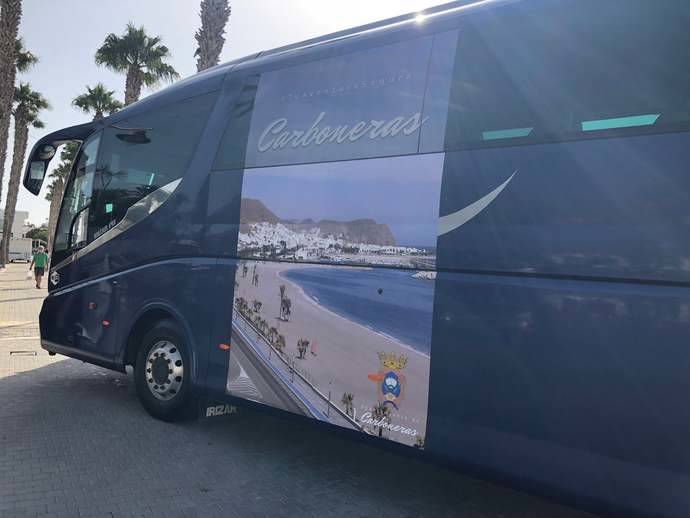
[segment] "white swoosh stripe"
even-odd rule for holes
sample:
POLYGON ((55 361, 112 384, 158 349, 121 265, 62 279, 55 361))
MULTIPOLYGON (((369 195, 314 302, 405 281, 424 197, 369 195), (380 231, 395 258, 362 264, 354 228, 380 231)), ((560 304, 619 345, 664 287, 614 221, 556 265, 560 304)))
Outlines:
POLYGON ((472 219, 485 209, 489 205, 493 202, 496 197, 501 193, 510 182, 518 171, 517 169, 509 178, 495 189, 483 197, 462 209, 455 212, 439 218, 438 231, 438 236, 441 236, 458 228, 472 219))

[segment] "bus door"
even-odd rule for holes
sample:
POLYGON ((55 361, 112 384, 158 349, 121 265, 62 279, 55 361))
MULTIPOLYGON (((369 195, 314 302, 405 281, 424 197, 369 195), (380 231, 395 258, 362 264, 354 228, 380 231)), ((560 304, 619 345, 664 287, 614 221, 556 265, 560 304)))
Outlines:
POLYGON ((77 260, 87 244, 87 234, 96 167, 96 162, 101 136, 99 132, 85 141, 75 161, 75 166, 66 187, 55 237, 49 281, 52 296, 46 299, 42 310, 54 316, 43 324, 43 338, 58 345, 76 349, 86 357, 96 360, 111 360, 114 343, 114 330, 111 325, 109 311, 114 299, 115 281, 107 279, 91 282, 80 282, 90 277, 88 264, 77 260))

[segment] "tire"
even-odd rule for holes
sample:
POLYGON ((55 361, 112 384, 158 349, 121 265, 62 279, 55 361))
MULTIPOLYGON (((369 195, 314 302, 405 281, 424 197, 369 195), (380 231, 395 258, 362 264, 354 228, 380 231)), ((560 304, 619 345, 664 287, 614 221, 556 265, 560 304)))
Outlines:
POLYGON ((143 337, 138 352, 134 372, 136 390, 139 400, 150 415, 160 420, 172 422, 191 418, 195 407, 190 372, 191 366, 190 355, 182 333, 178 325, 173 320, 162 320, 153 325, 143 337))

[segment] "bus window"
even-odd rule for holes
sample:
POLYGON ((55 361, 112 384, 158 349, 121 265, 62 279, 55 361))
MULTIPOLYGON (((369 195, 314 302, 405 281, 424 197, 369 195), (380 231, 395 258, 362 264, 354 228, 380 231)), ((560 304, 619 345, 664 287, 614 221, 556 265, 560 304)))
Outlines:
POLYGON ((690 118, 690 71, 684 54, 690 43, 687 27, 690 20, 690 3, 670 2, 662 8, 652 1, 634 0, 627 2, 583 0, 575 2, 523 2, 466 17, 461 25, 452 84, 445 146, 447 150, 568 140, 684 130, 690 118))
POLYGON ((73 175, 65 192, 63 199, 59 222, 55 238, 54 252, 59 252, 86 244, 86 226, 92 193, 96 161, 101 135, 100 133, 89 138, 82 147, 73 175))
POLYGON ((160 188, 182 177, 188 166, 212 108, 217 92, 182 101, 172 106, 166 106, 120 122, 104 130, 103 143, 94 185, 94 199, 89 221, 89 240, 95 239, 117 224, 133 204, 160 188))

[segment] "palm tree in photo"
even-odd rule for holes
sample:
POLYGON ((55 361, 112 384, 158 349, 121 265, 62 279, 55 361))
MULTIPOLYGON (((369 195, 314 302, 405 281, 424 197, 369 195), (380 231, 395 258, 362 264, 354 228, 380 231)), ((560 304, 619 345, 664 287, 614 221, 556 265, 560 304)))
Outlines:
POLYGON ((278 335, 278 331, 276 327, 272 326, 268 329, 268 337, 270 344, 274 344, 276 339, 278 335))
POLYGON ((87 85, 86 92, 74 98, 71 104, 86 114, 94 113, 93 120, 98 120, 103 119, 106 112, 109 115, 117 111, 123 107, 122 103, 114 97, 115 91, 109 90, 99 81, 93 88, 87 85))
POLYGON ((298 358, 303 360, 306 356, 306 352, 310 343, 308 339, 300 338, 297 343, 298 354, 298 358))
POLYGON ((51 182, 48 186, 48 190, 45 199, 50 202, 48 230, 48 250, 53 250, 53 241, 57 223, 60 208, 67 180, 77 153, 79 149, 79 142, 71 142, 66 144, 62 147, 60 157, 61 163, 53 170, 49 176, 51 182))
POLYGON ((382 403, 379 403, 372 408, 372 418, 378 422, 382 422, 382 425, 377 426, 378 430, 378 436, 382 438, 382 433, 384 428, 383 424, 390 424, 391 408, 382 403))
POLYGON ((137 28, 130 22, 121 36, 111 33, 107 35, 102 46, 97 50, 95 58, 96 63, 117 72, 122 72, 126 74, 125 96, 125 106, 129 105, 139 100, 143 86, 151 87, 163 81, 172 81, 180 77, 178 73, 166 60, 170 57, 169 49, 161 43, 161 36, 151 37, 147 35, 143 26, 137 28))
POLYGON ((197 73, 218 64, 221 51, 225 42, 224 33, 231 11, 228 0, 202 0, 200 7, 201 28, 197 30, 194 36, 198 46, 194 55, 197 59, 197 73))
POLYGON ((15 106, 13 111, 14 119, 14 146, 5 210, 0 256, 5 264, 9 258, 9 246, 17 199, 28 139, 29 127, 42 128, 43 124, 38 118, 39 111, 49 107, 48 101, 38 92, 34 91, 28 83, 22 83, 15 90, 14 102, 15 106))
POLYGON ((291 314, 291 300, 289 297, 285 296, 281 303, 281 318, 286 321, 288 321, 291 314))
POLYGON ((255 300, 252 301, 253 308, 255 312, 259 312, 261 310, 262 304, 261 302, 255 299, 255 300))
POLYGON ((257 315, 256 313, 254 322, 256 329, 260 332, 258 333, 264 334, 263 330, 266 323, 266 322, 258 313, 257 315))
POLYGON ((341 402, 343 404, 346 415, 353 417, 354 415, 354 397, 352 393, 347 393, 347 392, 342 395, 341 402))
POLYGON ((286 340, 284 336, 285 335, 279 334, 277 338, 275 343, 275 347, 278 351, 278 352, 282 354, 284 349, 286 345, 286 340))

